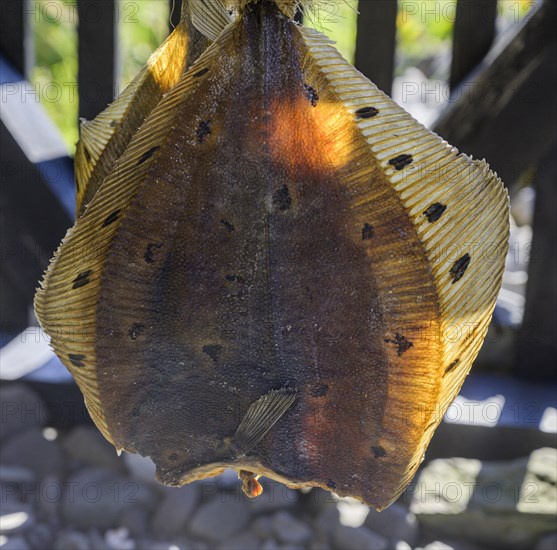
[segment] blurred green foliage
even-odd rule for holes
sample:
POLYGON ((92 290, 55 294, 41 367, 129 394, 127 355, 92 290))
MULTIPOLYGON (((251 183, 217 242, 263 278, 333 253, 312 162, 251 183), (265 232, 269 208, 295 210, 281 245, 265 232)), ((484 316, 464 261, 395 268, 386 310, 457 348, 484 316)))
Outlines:
POLYGON ((358 0, 314 0, 305 11, 304 16, 304 24, 308 26, 312 27, 328 36, 336 42, 336 46, 339 51, 349 62, 353 63, 355 50, 357 29, 357 18, 358 0))
POLYGON ((33 33, 34 51, 34 63, 29 78, 34 84, 40 101, 60 130, 69 150, 73 154, 78 136, 77 124, 78 110, 77 83, 77 35, 76 31, 77 11, 74 0, 55 1, 39 0, 32 5, 29 18, 33 33))
POLYGON ((399 11, 397 19, 397 57, 398 61, 397 72, 402 72, 406 67, 419 65, 424 59, 433 58, 449 52, 451 45, 451 39, 456 7, 454 0, 423 0, 419 2, 402 0, 399 4, 399 11))
MULTIPOLYGON (((77 17, 76 0, 32 0, 31 21, 35 46, 35 62, 29 78, 35 83, 41 103, 60 129, 71 154, 73 154, 78 136, 77 123, 78 110, 77 87, 77 17)), ((455 0, 399 0, 399 13, 397 21, 397 73, 428 60, 450 55, 452 29, 456 4, 455 0)), ((118 17, 119 59, 118 90, 121 91, 140 69, 150 54, 162 41, 167 34, 169 15, 168 0, 120 0, 118 17)), ((354 61, 358 0, 314 0, 305 13, 305 23, 330 36, 346 59, 354 61)), ((499 4, 499 21, 522 19, 534 3, 530 0, 501 0, 499 4)))
POLYGON ((119 27, 120 61, 119 82, 126 86, 139 71, 147 60, 149 56, 162 42, 168 34, 169 26, 169 0, 135 0, 131 1, 121 0, 120 9, 121 14, 119 27))

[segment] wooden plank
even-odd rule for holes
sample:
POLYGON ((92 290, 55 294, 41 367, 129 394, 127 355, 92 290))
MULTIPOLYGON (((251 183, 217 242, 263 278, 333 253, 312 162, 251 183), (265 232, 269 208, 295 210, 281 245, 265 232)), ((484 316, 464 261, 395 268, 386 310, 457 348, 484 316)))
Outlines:
POLYGON ((355 67, 387 94, 391 94, 394 67, 396 40, 396 21, 398 9, 397 0, 360 0, 358 7, 359 13, 357 27, 356 49, 355 56, 355 67))
POLYGON ((28 30, 26 14, 27 6, 26 0, 2 0, 0 3, 0 53, 21 75, 26 75, 29 68, 27 56, 31 55, 30 40, 30 34, 28 30))
POLYGON ((10 309, 2 314, 2 321, 14 322, 18 325, 26 320, 33 298, 35 290, 51 257, 71 223, 70 219, 41 178, 34 164, 29 161, 9 132, 4 124, 0 122, 0 246, 2 253, 2 289, 12 293, 11 298, 1 303, 10 309), (8 320, 3 314, 10 315, 8 320))
MULTIPOLYGON (((28 299, 11 279, 6 276, 2 267, 0 271, 0 346, 8 342, 22 332, 28 326, 28 299)), ((8 252, 2 251, 2 262, 8 252)), ((2 237, 2 245, 4 246, 4 240, 2 237)))
POLYGON ((555 237, 557 229, 557 159, 555 155, 556 140, 551 150, 539 164, 535 181, 536 199, 533 228, 533 240, 530 254, 529 275, 527 286, 526 304, 522 327, 518 335, 518 341, 516 373, 523 377, 545 380, 557 380, 557 371, 554 363, 557 356, 557 259, 555 255, 555 237))
POLYGON ((557 66, 554 62, 557 40, 552 24, 557 7, 554 2, 546 2, 532 16, 520 31, 481 74, 458 93, 458 97, 443 114, 433 128, 435 132, 462 151, 476 158, 485 158, 509 187, 527 167, 538 163, 552 144, 555 134, 555 110, 554 91, 557 84, 557 66))
POLYGON ((114 100, 115 93, 116 63, 116 35, 117 7, 116 0, 77 0, 79 24, 78 29, 78 80, 79 102, 79 116, 89 120, 92 119, 114 100))
POLYGON ((464 79, 482 60, 489 50, 495 37, 495 26, 497 14, 497 0, 458 0, 457 4, 453 36, 453 49, 450 80, 450 89, 454 90, 464 79))

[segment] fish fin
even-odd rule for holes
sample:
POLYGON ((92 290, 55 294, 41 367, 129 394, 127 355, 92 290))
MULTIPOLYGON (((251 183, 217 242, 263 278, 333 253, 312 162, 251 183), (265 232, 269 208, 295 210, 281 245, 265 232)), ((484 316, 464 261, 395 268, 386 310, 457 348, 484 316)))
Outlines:
MULTIPOLYGON (((300 27, 300 32, 308 49, 305 57, 306 77, 329 88, 351 115, 361 141, 351 153, 351 158, 362 157, 361 165, 377 164, 390 188, 394 190, 414 228, 430 268, 437 300, 439 325, 432 336, 440 343, 440 365, 431 365, 432 386, 414 389, 435 395, 434 407, 424 407, 420 414, 408 415, 407 411, 418 405, 404 370, 393 369, 389 376, 389 394, 396 397, 389 400, 384 415, 386 425, 381 448, 394 449, 404 441, 395 441, 402 434, 420 434, 406 469, 392 478, 396 490, 377 507, 384 507, 398 496, 415 473, 436 427, 461 387, 484 340, 501 283, 509 237, 509 199, 505 187, 484 161, 476 161, 459 152, 418 122, 354 68, 336 51, 331 40, 312 28, 300 27)), ((386 337, 385 342, 407 343, 402 336, 386 337)), ((410 308, 416 305, 415 296, 401 296, 410 308)), ((408 310, 407 327, 421 320, 417 311, 414 322, 408 310)), ((423 342, 417 341, 405 357, 411 356, 423 342)), ((398 346, 399 356, 408 349, 398 346)))
POLYGON ((295 401, 297 393, 295 389, 289 388, 283 388, 278 390, 272 390, 268 393, 262 396, 251 405, 242 420, 234 436, 234 442, 243 454, 246 454, 258 444, 269 431, 291 406, 295 401))
POLYGON ((204 79, 198 76, 211 68, 218 50, 213 43, 202 55, 194 65, 156 106, 136 133, 122 156, 117 160, 92 199, 84 214, 76 219, 74 226, 70 228, 51 261, 40 287, 35 294, 34 306, 37 318, 45 331, 51 338, 51 346, 74 377, 84 395, 86 404, 93 419, 105 437, 120 448, 124 445, 113 436, 103 408, 97 379, 96 334, 97 301, 100 289, 101 276, 111 242, 121 221, 138 189, 144 181, 160 147, 171 132, 177 111, 187 102, 190 95, 204 79))
POLYGON ((226 9, 220 0, 190 0, 189 7, 191 20, 194 26, 204 35, 211 40, 216 40, 220 35, 226 26, 231 22, 232 18, 230 14, 226 9))
POLYGON ((129 143, 133 135, 166 92, 177 83, 185 68, 188 40, 185 23, 182 21, 164 42, 149 58, 146 64, 122 93, 117 100, 110 105, 93 120, 80 122, 80 138, 76 146, 75 161, 76 195, 76 214, 81 215, 110 171, 129 143))

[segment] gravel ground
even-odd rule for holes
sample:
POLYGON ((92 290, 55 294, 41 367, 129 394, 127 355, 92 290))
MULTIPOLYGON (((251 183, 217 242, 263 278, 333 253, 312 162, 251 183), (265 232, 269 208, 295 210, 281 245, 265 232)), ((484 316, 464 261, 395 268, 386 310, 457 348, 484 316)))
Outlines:
MULTIPOLYGON (((41 400, 24 385, 11 385, 0 390, 2 409, 0 471, 1 491, 0 550, 54 549, 60 550, 119 549, 123 550, 194 549, 200 550, 222 548, 243 550, 266 549, 355 550, 359 549, 400 550, 415 548, 469 550, 488 547, 465 541, 465 530, 460 537, 439 536, 434 523, 422 524, 419 516, 410 511, 412 501, 405 497, 380 514, 351 499, 339 499, 325 491, 314 490, 307 492, 293 491, 277 483, 264 481, 264 493, 251 501, 243 495, 235 473, 228 472, 216 478, 177 489, 164 487, 153 481, 153 467, 149 460, 133 455, 118 456, 93 426, 77 426, 65 434, 44 426, 41 400)), ((537 550, 556 549, 557 539, 553 533, 538 536, 537 550)))

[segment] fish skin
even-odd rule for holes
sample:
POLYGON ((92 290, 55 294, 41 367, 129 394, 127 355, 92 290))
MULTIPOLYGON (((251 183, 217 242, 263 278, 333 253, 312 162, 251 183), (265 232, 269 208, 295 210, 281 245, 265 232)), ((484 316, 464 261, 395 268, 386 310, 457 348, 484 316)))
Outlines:
MULTIPOLYGON (((225 442, 235 431, 245 411, 260 396, 286 384, 299 389, 299 399, 251 453, 250 458, 296 482, 330 487, 369 498, 382 479, 383 462, 376 459, 372 448, 380 437, 390 363, 381 337, 388 329, 374 280, 373 263, 351 205, 351 197, 336 168, 329 164, 303 83, 302 62, 303 44, 294 24, 271 5, 264 2, 252 11, 248 9, 230 40, 223 45, 218 64, 179 114, 174 131, 161 148, 109 248, 97 308, 97 366, 102 400, 109 419, 118 415, 131 420, 111 427, 115 441, 153 459, 164 481, 175 485, 198 465, 224 462, 239 467, 225 442), (155 263, 143 262, 144 249, 152 242, 161 245, 155 263), (295 106, 297 134, 283 115, 282 105, 295 106), (148 327, 135 341, 124 336, 134 322, 148 327), (200 142, 197 129, 210 119, 211 132, 200 142), (209 345, 221 347, 217 362, 203 350, 209 345), (221 225, 223 218, 235 226, 232 234, 221 225), (366 487, 355 486, 354 475, 365 481, 366 487), (328 387, 327 396, 319 396, 322 387, 328 387)), ((416 288, 432 286, 424 257, 416 268, 416 288)), ((377 213, 367 217, 378 227, 377 239, 388 239, 389 231, 377 213)), ((412 229, 399 206, 399 226, 412 229)), ((430 316, 435 314, 435 297, 430 289, 430 316)), ((389 202, 394 212, 398 204, 393 192, 389 202)), ((382 173, 377 169, 375 185, 381 186, 382 173)), ((419 242, 407 243, 419 255, 419 242)), ((429 303, 423 300, 424 318, 429 303)))
MULTIPOLYGON (((242 474, 249 492, 257 492, 256 477, 265 474, 293 487, 319 486, 383 509, 399 495, 414 474, 437 424, 468 371, 485 334, 504 266, 504 244, 508 235, 508 202, 501 183, 485 164, 473 161, 449 148, 366 83, 373 105, 360 103, 361 91, 347 98, 321 55, 330 60, 337 54, 311 31, 298 27, 270 0, 245 5, 239 16, 152 111, 55 256, 36 302, 37 317, 52 337, 53 346, 78 381, 94 421, 115 447, 153 457, 159 481, 178 486, 232 467, 242 474), (296 389, 296 399, 255 446, 243 455, 234 445, 234 435, 255 402, 281 388, 296 389), (503 253, 489 267, 467 252, 456 262, 433 257, 429 241, 448 243, 456 234, 495 238, 503 253), (477 317, 479 325, 455 345, 442 340, 443 329, 463 312, 477 317), (445 192, 434 178, 420 180, 421 163, 430 149, 449 183, 445 192), (77 320, 95 331, 83 344, 62 336, 77 320), (399 138, 409 124, 426 135, 417 144, 399 138), (475 196, 492 204, 489 218, 476 213, 475 196), (394 134, 369 133, 394 119, 400 122, 394 134), (407 201, 414 180, 430 187, 414 189, 417 207, 407 201), (465 169, 475 186, 466 188, 465 169), (88 256, 77 264, 73 259, 86 251, 88 256), (430 188, 432 197, 419 198, 430 188)), ((352 83, 361 77, 350 67, 352 83)), ((343 60, 333 67, 348 71, 343 60)))

